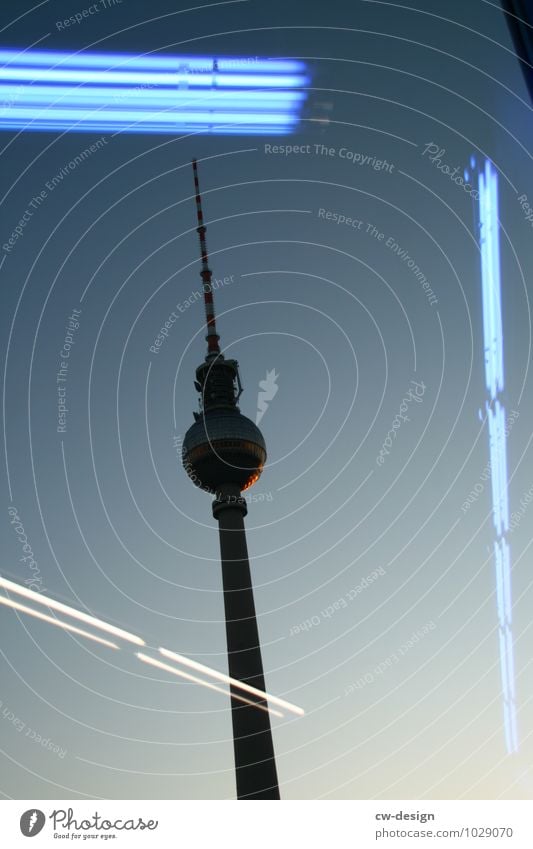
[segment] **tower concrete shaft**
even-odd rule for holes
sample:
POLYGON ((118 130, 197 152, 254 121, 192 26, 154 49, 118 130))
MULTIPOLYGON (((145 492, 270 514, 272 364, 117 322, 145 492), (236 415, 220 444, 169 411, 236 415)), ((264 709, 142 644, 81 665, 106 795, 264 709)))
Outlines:
MULTIPOLYGON (((265 691, 265 684, 243 517, 247 514, 246 503, 235 484, 221 486, 213 505, 213 515, 218 520, 221 552, 229 673, 231 677, 265 691)), ((238 799, 280 799, 269 713, 249 705, 243 705, 232 699, 232 714, 237 792, 238 799)), ((247 694, 247 698, 263 706, 267 706, 266 700, 247 694)), ((241 691, 231 688, 239 696, 241 691)))

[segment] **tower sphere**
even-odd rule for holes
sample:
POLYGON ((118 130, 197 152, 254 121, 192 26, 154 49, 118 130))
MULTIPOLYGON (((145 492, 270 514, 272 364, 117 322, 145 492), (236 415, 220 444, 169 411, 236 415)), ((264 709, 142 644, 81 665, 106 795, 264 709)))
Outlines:
POLYGON ((182 448, 182 459, 184 467, 193 483, 211 493, 216 493, 223 484, 236 484, 240 491, 246 490, 256 482, 260 476, 267 456, 265 441, 258 427, 236 408, 230 409, 216 408, 200 414, 185 435, 182 448))

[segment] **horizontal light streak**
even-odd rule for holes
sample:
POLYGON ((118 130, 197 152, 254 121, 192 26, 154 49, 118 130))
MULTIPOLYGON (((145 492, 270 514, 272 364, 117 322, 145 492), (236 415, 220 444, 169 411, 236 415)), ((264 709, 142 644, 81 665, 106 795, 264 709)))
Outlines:
POLYGON ((154 71, 166 69, 182 69, 186 67, 192 70, 208 73, 212 70, 215 60, 220 71, 235 71, 237 67, 241 73, 298 73, 306 71, 304 63, 298 60, 284 59, 260 59, 256 57, 205 57, 181 55, 171 56, 163 54, 139 55, 132 54, 80 53, 73 54, 56 51, 36 50, 19 51, 15 50, 0 50, 0 63, 18 66, 48 66, 58 65, 62 67, 81 68, 103 68, 126 67, 132 69, 149 69, 154 71))
POLYGON ((281 707, 302 717, 305 713, 303 709, 285 700, 267 693, 246 683, 220 672, 205 665, 192 660, 186 657, 164 648, 159 648, 159 652, 165 657, 208 675, 220 681, 231 685, 251 694, 255 695, 281 707))
POLYGON ((0 113, 0 129, 9 130, 73 131, 159 133, 185 131, 212 134, 258 134, 289 134, 298 122, 301 107, 307 96, 303 90, 309 83, 304 63, 294 60, 278 60, 201 57, 141 56, 122 54, 66 54, 56 51, 26 51, 2 50, 0 56, 0 113))
POLYGON ((294 124, 281 125, 277 127, 256 125, 252 126, 244 124, 231 126, 204 124, 195 125, 192 121, 182 125, 177 125, 149 123, 124 123, 100 121, 74 124, 67 120, 59 121, 41 120, 28 123, 3 119, 0 113, 0 130, 23 130, 27 132, 56 132, 61 130, 86 133, 103 132, 148 133, 153 134, 169 134, 177 132, 185 132, 215 135, 266 135, 270 136, 285 135, 293 129, 294 124))
POLYGON ((26 85, 19 87, 11 85, 0 85, 0 111, 18 104, 41 103, 50 105, 61 104, 89 105, 95 108, 100 107, 130 105, 136 106, 186 108, 190 106, 236 108, 246 108, 253 112, 261 108, 282 109, 286 110, 299 104, 305 99, 305 93, 294 91, 259 91, 220 89, 195 91, 191 90, 177 90, 168 86, 156 88, 90 86, 76 87, 64 85, 53 86, 47 85, 26 85))
MULTIPOLYGON (((141 109, 135 110, 122 110, 110 109, 105 111, 105 117, 112 121, 156 121, 162 124, 184 123, 190 120, 200 123, 211 123, 215 121, 219 123, 246 124, 286 124, 288 115, 272 112, 256 113, 244 110, 242 112, 223 109, 208 111, 166 111, 141 109)), ((10 109, 11 118, 30 120, 41 116, 60 120, 65 119, 72 121, 81 120, 94 114, 94 110, 77 107, 54 107, 50 109, 35 107, 15 106, 10 109)))
POLYGON ((204 133, 227 135, 243 134, 250 135, 266 135, 271 136, 280 135, 284 135, 291 132, 294 128, 294 122, 282 126, 274 127, 270 126, 266 127, 251 127, 241 126, 237 129, 233 127, 217 126, 203 130, 204 133))
MULTIPOLYGON (((36 592, 4 578, 0 576, 0 587, 53 610, 64 614, 90 625, 103 631, 139 646, 144 646, 146 642, 139 637, 90 615, 36 592)), ((51 621, 55 623, 56 620, 52 618, 51 621)))
POLYGON ((184 71, 167 72, 108 70, 51 67, 53 68, 2 66, 0 70, 0 81, 9 81, 32 82, 44 81, 48 83, 91 83, 103 85, 109 84, 150 85, 183 85, 199 88, 210 88, 214 85, 233 88, 270 88, 289 89, 300 88, 308 83, 307 77, 290 74, 264 74, 258 73, 250 74, 223 72, 203 73, 191 73, 184 71))
MULTIPOLYGON (((8 592, 17 594, 26 599, 82 621, 115 636, 119 637, 138 646, 146 646, 145 641, 137 636, 83 612, 27 588, 0 576, 0 587, 8 592)), ((197 671, 202 672, 222 682, 269 701, 300 716, 304 715, 304 710, 280 698, 276 697, 179 654, 160 647, 159 652, 166 657, 197 671)), ((7 597, 0 596, 0 604, 27 614, 46 622, 115 649, 120 649, 116 644, 96 635, 7 597)), ((197 677, 141 653, 136 652, 136 656, 143 661, 202 685, 227 695, 226 690, 197 677)), ((234 698, 280 717, 284 716, 274 709, 262 705, 232 692, 230 695, 234 698)))
POLYGON ((119 648, 117 645, 103 638, 97 636, 77 627, 64 622, 6 597, 0 596, 0 603, 13 609, 32 616, 46 622, 99 643, 115 649, 119 648))
MULTIPOLYGON (((228 694, 223 688, 185 672, 142 653, 136 651, 136 655, 140 660, 157 668, 191 681, 226 695, 228 694)), ((271 708, 259 704, 234 693, 229 693, 232 698, 249 705, 282 718, 284 715, 271 708)))

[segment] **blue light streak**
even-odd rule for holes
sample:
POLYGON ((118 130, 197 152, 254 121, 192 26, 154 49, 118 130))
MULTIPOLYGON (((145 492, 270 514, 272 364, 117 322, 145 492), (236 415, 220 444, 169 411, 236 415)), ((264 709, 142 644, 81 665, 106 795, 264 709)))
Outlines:
POLYGON ((242 57, 138 56, 126 54, 71 54, 54 51, 26 51, 0 50, 0 127, 0 129, 97 131, 152 132, 174 133, 187 129, 202 133, 249 133, 278 134, 292 132, 299 120, 299 113, 307 95, 303 89, 309 82, 303 62, 295 60, 272 60, 242 57))
MULTIPOLYGON (((196 111, 190 112, 173 110, 168 112, 157 110, 128 110, 110 109, 105 111, 105 117, 110 120, 120 122, 153 122, 172 126, 183 125, 190 121, 202 125, 211 123, 215 120, 219 123, 237 125, 242 124, 283 125, 287 123, 287 115, 267 111, 263 112, 218 110, 214 113, 210 111, 196 111)), ((95 110, 84 107, 69 107, 67 108, 54 108, 53 113, 54 120, 75 122, 84 120, 95 116, 95 110)), ((10 110, 11 120, 31 121, 44 117, 50 120, 50 110, 45 107, 16 107, 10 110)))
POLYGON ((90 53, 83 52, 70 54, 57 51, 35 50, 18 51, 14 50, 0 50, 0 64, 13 66, 32 67, 52 67, 56 66, 74 68, 122 68, 151 70, 186 69, 203 73, 211 73, 215 60, 220 71, 234 71, 238 68, 241 73, 293 74, 305 72, 305 64, 298 60, 260 59, 256 57, 225 57, 173 56, 153 54, 149 55, 90 53))
POLYGON ((209 89, 214 85, 222 87, 239 88, 246 86, 250 88, 263 88, 284 89, 297 88, 305 84, 306 79, 296 75, 252 74, 221 72, 214 72, 209 74, 193 73, 177 70, 173 72, 154 71, 147 72, 139 70, 127 71, 115 70, 44 68, 22 67, 4 67, 0 68, 0 81, 63 83, 127 84, 131 86, 141 84, 158 86, 165 85, 196 87, 209 89))
MULTIPOLYGON (((512 753, 518 750, 514 656, 512 626, 511 558, 506 535, 509 531, 509 510, 507 456, 505 421, 505 407, 499 396, 504 389, 503 328, 502 324, 500 259, 497 173, 488 159, 478 176, 481 268, 485 370, 485 381, 488 397, 485 405, 488 423, 492 491, 493 521, 496 537, 494 541, 494 558, 496 577, 496 597, 499 628, 500 669, 503 705, 504 730, 507 752, 512 753)), ((475 162, 471 159, 472 168, 475 162)))
POLYGON ((248 109, 255 107, 255 111, 263 107, 278 109, 285 109, 300 104, 305 98, 304 92, 288 91, 272 91, 226 90, 204 91, 185 90, 177 92, 175 88, 163 87, 156 89, 105 87, 97 86, 85 87, 35 85, 20 87, 0 84, 0 103, 8 104, 3 110, 19 105, 34 104, 89 105, 95 108, 104 108, 110 106, 160 106, 172 108, 179 108, 197 105, 219 107, 240 107, 248 109))
MULTIPOLYGON (((37 124, 29 124, 22 127, 25 131, 37 131, 56 132, 60 130, 78 132, 94 133, 99 132, 131 132, 155 134, 168 134, 172 132, 180 132, 219 135, 256 135, 260 136, 269 135, 285 135, 293 130, 293 124, 288 124, 277 127, 259 125, 255 126, 243 124, 237 127, 214 124, 210 125, 202 124, 195 125, 192 121, 186 125, 178 125, 170 130, 168 124, 148 123, 144 121, 141 125, 103 121, 97 122, 85 122, 77 124, 65 119, 65 121, 41 121, 37 124)), ((21 130, 20 122, 0 121, 0 130, 21 130)))

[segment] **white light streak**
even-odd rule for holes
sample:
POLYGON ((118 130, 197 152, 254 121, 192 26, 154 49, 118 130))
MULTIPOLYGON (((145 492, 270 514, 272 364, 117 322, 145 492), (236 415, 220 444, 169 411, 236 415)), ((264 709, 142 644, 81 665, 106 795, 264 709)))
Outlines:
POLYGON ((71 54, 54 51, 0 51, 0 95, 4 107, 0 109, 0 130, 44 131, 66 129, 77 131, 114 131, 152 133, 171 133, 184 130, 205 133, 228 133, 227 124, 239 134, 283 134, 291 132, 299 121, 300 108, 307 97, 305 89, 310 83, 304 63, 293 60, 270 60, 204 57, 140 56, 124 54, 71 54))
POLYGON ((75 626, 71 625, 39 611, 34 610, 20 603, 6 597, 0 596, 0 603, 16 610, 24 613, 61 628, 115 649, 119 648, 116 644, 92 634, 75 626))
MULTIPOLYGON (((0 587, 9 592, 17 594, 33 602, 86 623, 105 632, 140 646, 146 646, 145 641, 140 637, 27 588, 0 576, 0 587)), ((304 715, 304 710, 280 698, 276 697, 179 654, 160 648, 159 650, 164 656, 192 669, 199 671, 220 681, 259 697, 300 716, 304 715)), ((29 607, 8 597, 0 596, 0 604, 29 615, 48 623, 115 649, 119 649, 119 645, 40 611, 29 607)), ((144 662, 226 695, 226 690, 202 679, 139 652, 135 655, 144 662)), ((279 717, 284 717, 281 712, 231 692, 230 697, 279 717)))
MULTIPOLYGON (((145 646, 145 641, 135 635, 92 616, 53 599, 31 590, 7 579, 0 577, 0 587, 6 590, 17 594, 38 604, 43 605, 53 610, 64 614, 90 625, 116 637, 120 638, 139 646, 145 646)), ((57 620, 52 619, 53 623, 57 620)))
POLYGON ((149 108, 162 107, 173 109, 196 107, 200 109, 207 108, 244 108, 252 112, 258 111, 262 108, 281 109, 286 110, 299 104, 306 98, 305 93, 291 90, 281 91, 228 90, 210 89, 204 91, 188 90, 176 90, 176 86, 168 87, 142 88, 135 86, 126 87, 94 86, 77 87, 65 85, 0 85, 0 102, 6 104, 2 110, 2 114, 9 113, 10 108, 18 104, 42 104, 53 107, 57 104, 83 106, 87 108, 102 109, 113 105, 123 107, 129 106, 138 107, 147 104, 149 108))

